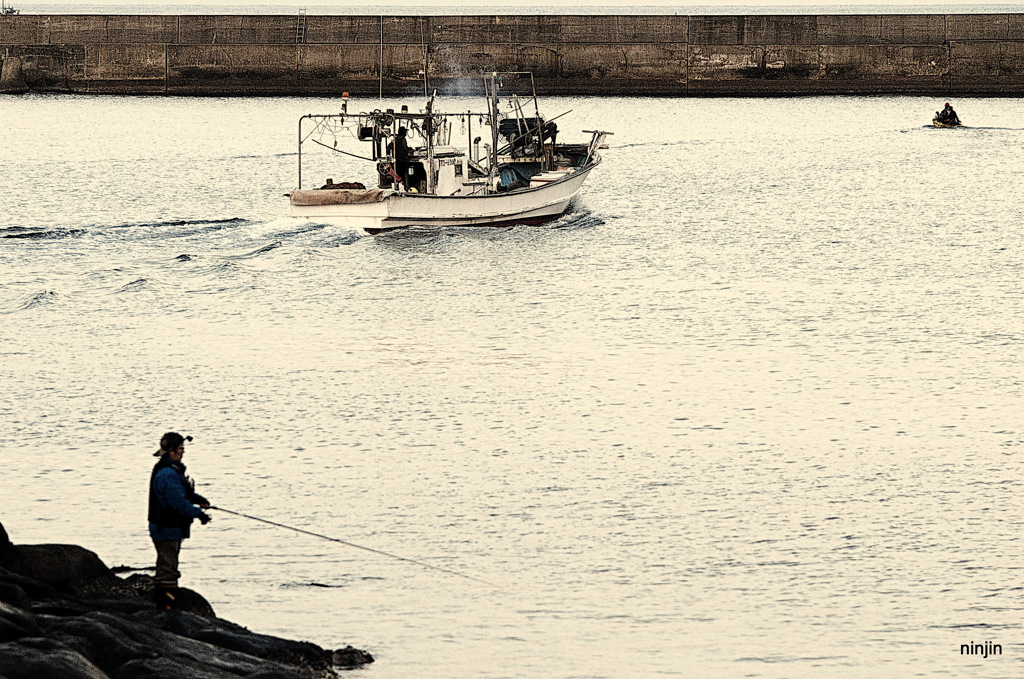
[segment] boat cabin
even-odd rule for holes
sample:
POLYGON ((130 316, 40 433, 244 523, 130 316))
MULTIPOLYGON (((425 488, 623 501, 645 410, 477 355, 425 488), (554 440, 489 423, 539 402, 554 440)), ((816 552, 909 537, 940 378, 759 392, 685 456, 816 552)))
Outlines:
POLYGON ((447 225, 481 225, 524 222, 539 223, 561 214, 600 158, 597 152, 609 132, 583 131, 592 135, 590 143, 557 143, 558 127, 554 120, 571 111, 547 119, 540 112, 531 73, 493 73, 483 77, 486 108, 443 113, 434 110, 434 95, 428 98, 424 109, 412 113, 407 106, 349 114, 347 92, 342 96, 340 113, 302 116, 299 121, 298 188, 289 194, 294 216, 331 218, 375 233, 414 224, 447 225), (303 191, 303 145, 308 142, 345 156, 374 164, 376 171, 376 187, 368 188, 348 177, 339 185, 330 180, 318 189, 303 191), (350 136, 369 146, 354 154, 339 147, 339 142, 350 136), (532 94, 514 93, 514 83, 529 85, 532 94), (305 120, 312 121, 312 130, 302 127, 305 120))

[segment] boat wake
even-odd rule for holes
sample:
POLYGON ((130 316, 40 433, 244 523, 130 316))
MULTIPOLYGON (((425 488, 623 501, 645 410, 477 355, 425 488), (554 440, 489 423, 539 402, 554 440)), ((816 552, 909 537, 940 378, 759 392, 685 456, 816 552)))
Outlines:
POLYGON ((166 220, 153 222, 135 223, 129 223, 109 228, 158 228, 163 227, 196 226, 242 224, 248 223, 249 220, 238 217, 223 219, 204 219, 182 220, 166 220))
POLYGON ((117 292, 119 294, 139 291, 145 289, 147 286, 148 280, 145 278, 140 278, 121 287, 117 292))
POLYGON ((168 229, 180 229, 172 235, 176 237, 186 237, 250 223, 248 219, 237 217, 222 219, 165 220, 157 221, 131 222, 116 224, 92 224, 85 228, 51 228, 41 227, 37 228, 18 226, 0 229, 0 238, 50 240, 80 237, 86 234, 101 234, 108 232, 137 234, 141 231, 152 231, 155 238, 162 238, 168 235, 168 229))
POLYGON ((283 246, 283 241, 278 240, 248 253, 236 256, 235 259, 247 259, 254 258, 277 249, 283 246))
POLYGON ((16 307, 5 313, 13 313, 17 311, 23 311, 45 306, 55 303, 59 299, 56 292, 44 290, 33 294, 16 307))
POLYGON ((367 237, 353 231, 348 232, 326 239, 316 245, 320 247, 336 247, 352 245, 367 237))
MULTIPOLYGON (((273 238, 283 240, 289 240, 293 238, 316 232, 322 231, 329 226, 325 223, 320 223, 309 221, 301 222, 298 226, 288 229, 272 231, 266 234, 268 238, 273 238)), ((295 220, 287 218, 287 222, 290 226, 295 224, 295 220)), ((283 220, 275 220, 275 222, 271 222, 268 226, 273 226, 283 220)))
POLYGON ((606 222, 601 218, 589 213, 583 214, 567 215, 552 225, 551 229, 566 230, 592 228, 603 226, 606 222))
POLYGON ((249 224, 251 220, 239 217, 218 219, 172 219, 152 221, 141 221, 107 225, 96 225, 95 229, 98 234, 118 234, 118 238, 132 238, 153 239, 169 237, 176 238, 185 238, 217 232, 226 229, 249 224))
POLYGON ((598 227, 604 225, 605 221, 588 210, 571 210, 546 224, 536 226, 523 224, 517 225, 489 226, 457 226, 433 228, 419 226, 399 229, 380 234, 374 237, 384 242, 421 244, 432 242, 442 238, 456 236, 490 238, 509 232, 527 232, 538 229, 559 230, 568 230, 598 227))
POLYGON ((86 231, 83 229, 64 229, 60 228, 56 229, 42 230, 30 229, 23 227, 13 227, 10 229, 5 229, 5 231, 15 230, 13 233, 2 233, 2 238, 15 239, 57 240, 82 236, 86 231))
POLYGON ((285 153, 281 153, 261 155, 244 155, 230 156, 220 159, 223 160, 243 160, 256 159, 277 158, 298 156, 297 152, 289 152, 285 153))
POLYGON ((606 223, 601 217, 594 214, 592 210, 588 209, 582 205, 574 202, 570 206, 568 211, 555 221, 551 223, 550 228, 564 230, 573 229, 592 228, 602 226, 606 223))
POLYGON ((1024 128, 991 127, 971 126, 966 125, 962 125, 955 129, 984 130, 982 131, 1024 131, 1024 128))
MULTIPOLYGON (((1024 131, 1024 128, 992 127, 971 126, 967 125, 961 125, 954 127, 936 127, 930 124, 921 126, 925 129, 940 130, 946 130, 950 129, 959 130, 982 131, 1024 131)), ((913 130, 906 130, 903 132, 908 132, 913 130)))
POLYGON ((345 228, 339 229, 338 226, 325 221, 307 220, 297 220, 291 217, 283 217, 262 223, 260 235, 264 238, 289 244, 293 244, 316 248, 330 248, 354 244, 366 236, 357 231, 345 228))

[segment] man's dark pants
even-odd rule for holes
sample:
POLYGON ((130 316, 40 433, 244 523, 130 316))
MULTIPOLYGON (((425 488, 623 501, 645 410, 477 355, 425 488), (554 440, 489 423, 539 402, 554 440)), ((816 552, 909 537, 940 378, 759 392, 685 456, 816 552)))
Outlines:
POLYGON ((181 574, 178 570, 181 541, 166 541, 153 539, 157 553, 156 570, 153 580, 155 587, 170 588, 176 588, 181 574))

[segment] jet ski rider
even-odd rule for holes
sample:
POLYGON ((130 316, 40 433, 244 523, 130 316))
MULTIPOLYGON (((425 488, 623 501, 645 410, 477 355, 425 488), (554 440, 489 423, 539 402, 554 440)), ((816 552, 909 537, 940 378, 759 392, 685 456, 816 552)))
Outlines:
POLYGON ((937 113, 937 119, 940 123, 952 125, 962 124, 955 111, 951 106, 949 102, 946 102, 942 111, 937 113))

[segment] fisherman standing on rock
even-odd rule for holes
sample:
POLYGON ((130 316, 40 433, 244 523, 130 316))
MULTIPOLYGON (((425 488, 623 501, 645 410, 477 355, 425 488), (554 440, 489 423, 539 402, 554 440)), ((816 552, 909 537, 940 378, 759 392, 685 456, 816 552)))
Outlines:
POLYGON ((182 462, 185 441, 193 441, 191 436, 184 437, 176 432, 168 432, 161 437, 160 448, 154 455, 161 457, 154 467, 150 480, 148 520, 150 533, 157 551, 156 570, 154 578, 154 600, 158 606, 169 609, 175 606, 180 573, 178 569, 179 557, 182 541, 190 537, 190 527, 193 519, 198 518, 204 525, 212 519, 202 510, 210 507, 210 503, 203 497, 195 492, 195 484, 185 473, 187 468, 182 462))

